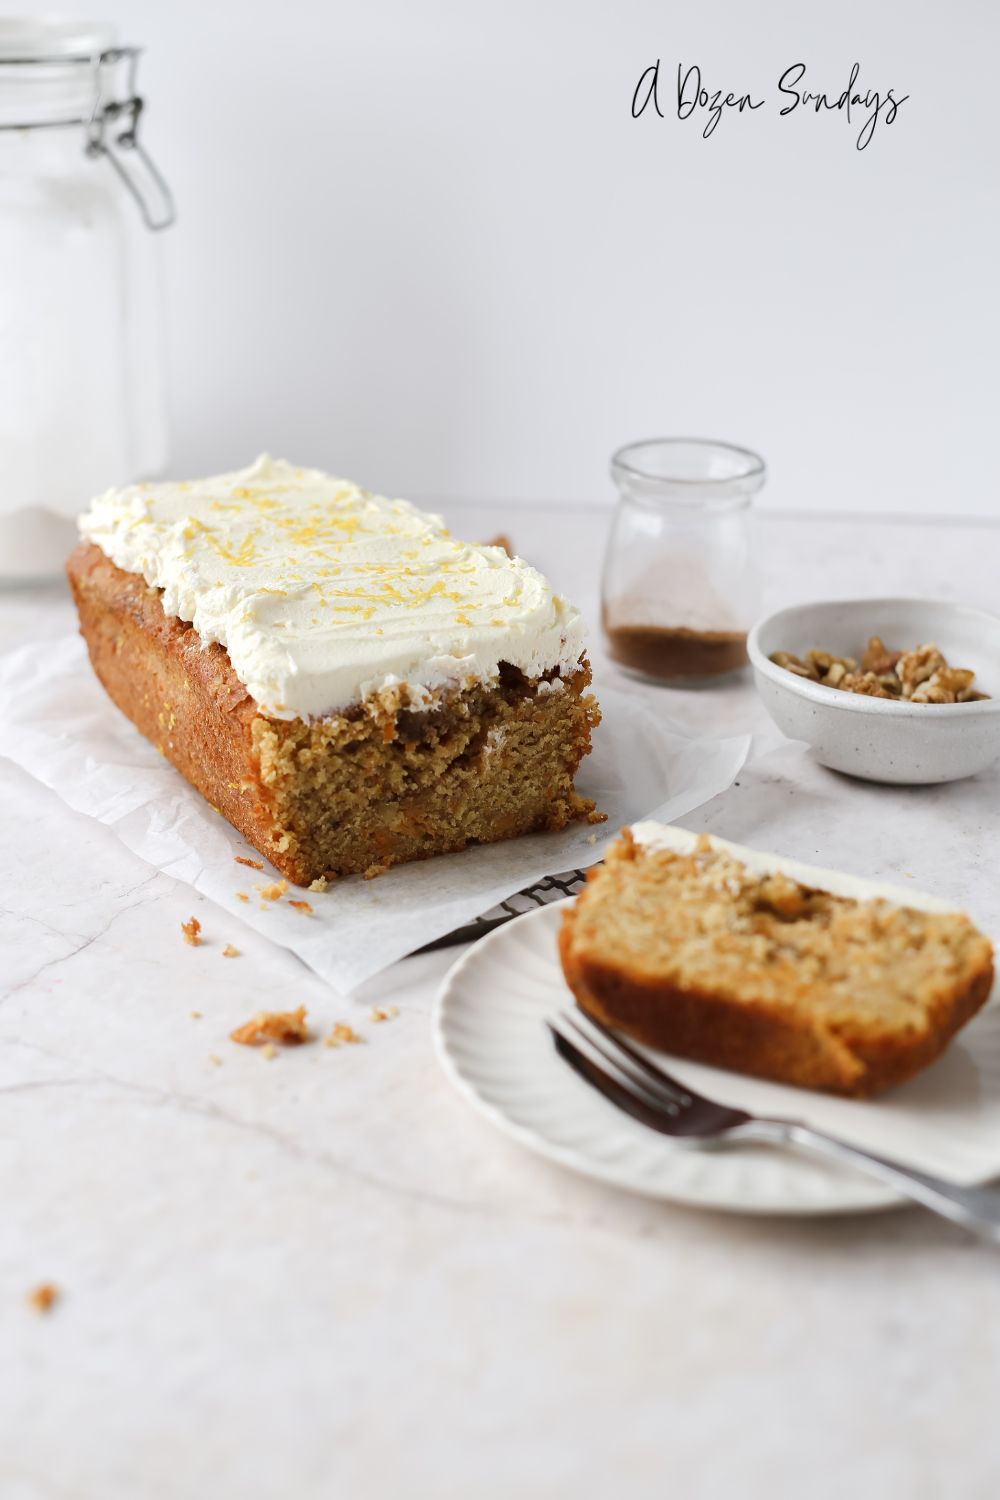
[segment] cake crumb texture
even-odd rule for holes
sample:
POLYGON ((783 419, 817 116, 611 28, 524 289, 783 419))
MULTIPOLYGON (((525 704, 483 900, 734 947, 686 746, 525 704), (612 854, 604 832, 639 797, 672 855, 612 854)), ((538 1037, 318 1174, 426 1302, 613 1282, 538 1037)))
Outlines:
POLYGON ((202 945, 203 941, 200 935, 201 931, 201 922, 193 916, 181 924, 181 929, 185 942, 189 945, 195 947, 202 945))
POLYGON ((381 1023, 395 1018, 399 1015, 398 1007, 394 1006, 382 1007, 376 1006, 372 1008, 369 1018, 372 1023, 381 1023))
POLYGON ((627 829, 563 917, 559 951, 565 976, 580 1008, 604 1023, 665 1052, 772 1079, 849 1095, 867 1096, 904 1081, 939 1057, 950 1038, 985 1002, 993 981, 993 957, 990 942, 960 913, 930 913, 879 899, 858 901, 803 886, 781 873, 759 874, 703 837, 687 854, 636 843, 627 829))
POLYGON ((599 713, 585 690, 590 680, 589 667, 581 667, 563 692, 542 692, 514 669, 504 669, 497 684, 478 684, 442 697, 436 709, 409 709, 404 696, 313 722, 256 720, 252 734, 261 780, 282 833, 281 845, 269 858, 301 885, 318 873, 377 875, 395 864, 536 831, 555 830, 595 814, 594 804, 574 792, 573 777, 590 744, 599 713))
POLYGON ((242 1045, 253 1046, 263 1046, 277 1044, 285 1046, 301 1044, 311 1039, 311 1033, 306 1021, 307 1010, 303 1005, 294 1010, 285 1012, 269 1011, 260 1011, 252 1019, 230 1032, 231 1040, 242 1045))
POLYGON ((288 888, 288 880, 283 880, 266 884, 256 884, 255 888, 263 900, 273 902, 279 900, 286 892, 288 888))
POLYGON ((364 1038, 360 1035, 347 1023, 338 1020, 334 1025, 331 1031, 324 1039, 324 1045, 328 1047, 336 1047, 364 1043, 364 1038))
POLYGON ((27 1295, 27 1302, 34 1311, 44 1314, 52 1310, 60 1295, 59 1290, 53 1282, 43 1282, 32 1289, 27 1295))

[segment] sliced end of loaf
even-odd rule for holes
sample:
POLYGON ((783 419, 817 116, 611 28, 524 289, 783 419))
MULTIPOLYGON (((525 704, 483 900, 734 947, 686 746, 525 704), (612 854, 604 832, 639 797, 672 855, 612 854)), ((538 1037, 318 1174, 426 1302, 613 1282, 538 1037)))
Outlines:
POLYGON ((647 851, 626 832, 563 918, 559 951, 566 981, 584 1012, 652 1047, 714 1065, 783 1082, 855 1096, 872 1095, 906 1080, 935 1060, 953 1035, 987 1000, 994 976, 990 942, 962 915, 924 913, 877 903, 855 902, 744 871, 737 893, 732 863, 715 866, 705 843, 689 855, 647 851), (857 949, 845 961, 844 948, 854 926, 857 949), (864 1000, 850 1003, 852 973, 864 1000), (828 935, 831 952, 825 977, 822 960, 828 935), (912 982, 924 954, 923 985, 912 982))

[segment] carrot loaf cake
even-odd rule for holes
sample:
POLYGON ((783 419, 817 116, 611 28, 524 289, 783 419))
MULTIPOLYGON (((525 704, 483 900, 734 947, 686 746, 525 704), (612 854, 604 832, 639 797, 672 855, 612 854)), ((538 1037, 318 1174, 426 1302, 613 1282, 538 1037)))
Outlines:
POLYGON ((785 1082, 862 1097, 901 1082, 932 1062, 987 999, 993 979, 992 946, 965 916, 928 901, 908 906, 892 888, 821 870, 654 823, 639 823, 613 846, 563 920, 560 942, 562 967, 579 1006, 596 1019, 666 1052, 785 1082))
POLYGON ((79 524, 83 540, 66 565, 94 670, 115 703, 193 785, 290 880, 300 885, 350 872, 376 873, 390 865, 596 817, 592 803, 575 794, 572 781, 598 722, 579 614, 536 570, 498 548, 456 542, 439 519, 404 502, 374 496, 345 481, 263 457, 247 469, 192 483, 142 484, 110 491, 94 500, 79 524))

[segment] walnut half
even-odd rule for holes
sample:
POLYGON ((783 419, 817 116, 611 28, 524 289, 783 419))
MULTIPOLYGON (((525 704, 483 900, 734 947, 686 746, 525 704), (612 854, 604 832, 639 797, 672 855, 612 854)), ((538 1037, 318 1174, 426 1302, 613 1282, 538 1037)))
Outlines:
POLYGON ((959 701, 959 694, 968 690, 971 686, 974 676, 972 671, 958 668, 942 667, 937 670, 914 690, 910 701, 932 703, 953 703, 959 701))
POLYGON ((905 653, 899 658, 895 669, 902 685, 903 696, 909 699, 920 684, 928 680, 940 669, 947 665, 944 657, 936 645, 932 643, 918 646, 913 650, 905 653))

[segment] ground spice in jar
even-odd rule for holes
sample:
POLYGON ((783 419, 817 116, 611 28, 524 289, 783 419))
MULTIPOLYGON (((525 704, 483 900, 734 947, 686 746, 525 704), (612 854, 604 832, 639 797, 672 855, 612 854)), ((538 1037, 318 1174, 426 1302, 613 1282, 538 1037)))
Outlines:
POLYGON ((702 630, 694 628, 639 624, 613 624, 606 608, 603 621, 609 656, 619 665, 649 678, 662 681, 719 676, 736 671, 747 662, 746 633, 734 630, 702 630))

